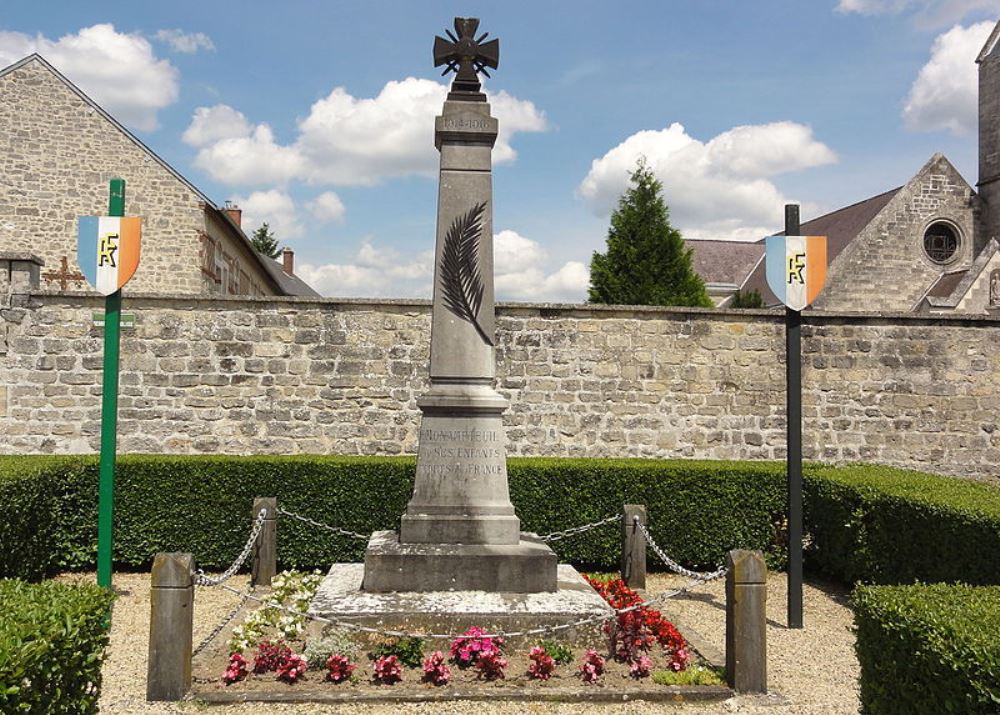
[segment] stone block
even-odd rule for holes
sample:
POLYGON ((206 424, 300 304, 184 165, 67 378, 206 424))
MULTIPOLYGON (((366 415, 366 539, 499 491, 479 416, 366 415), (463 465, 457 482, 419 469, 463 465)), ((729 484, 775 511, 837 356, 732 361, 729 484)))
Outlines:
POLYGON ((523 533, 518 544, 401 544, 395 531, 378 531, 372 535, 365 554, 363 591, 375 593, 398 591, 418 592, 479 590, 493 592, 524 593, 551 592, 557 589, 556 569, 558 564, 556 554, 535 535, 523 533))

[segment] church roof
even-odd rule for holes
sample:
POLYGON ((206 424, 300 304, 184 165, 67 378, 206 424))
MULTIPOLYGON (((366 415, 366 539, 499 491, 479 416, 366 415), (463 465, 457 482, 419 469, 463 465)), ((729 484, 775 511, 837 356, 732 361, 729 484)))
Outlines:
MULTIPOLYGON (((33 53, 6 68, 0 68, 0 78, 32 62, 36 62, 50 72, 124 135, 197 196, 205 206, 206 210, 214 213, 230 225, 236 238, 245 243, 263 271, 269 276, 279 289, 287 295, 311 297, 319 295, 299 278, 289 277, 293 280, 285 280, 276 274, 269 265, 270 261, 256 252, 242 229, 231 222, 226 214, 214 202, 131 132, 39 54, 33 53)), ((277 271, 288 278, 282 269, 277 271)))
POLYGON ((731 285, 740 286, 763 254, 764 247, 761 243, 724 240, 690 239, 685 241, 687 247, 692 248, 692 261, 694 270, 709 284, 731 285))
MULTIPOLYGON (((903 187, 901 186, 890 190, 800 224, 800 235, 827 235, 827 254, 828 264, 832 264, 835 259, 849 244, 882 210, 903 187)), ((759 291, 766 305, 775 305, 781 303, 767 285, 765 263, 762 251, 761 256, 750 275, 746 278, 745 285, 747 289, 755 289, 759 291)), ((761 239, 757 244, 763 246, 765 239, 761 239)), ((774 235, 784 235, 783 231, 774 235)))

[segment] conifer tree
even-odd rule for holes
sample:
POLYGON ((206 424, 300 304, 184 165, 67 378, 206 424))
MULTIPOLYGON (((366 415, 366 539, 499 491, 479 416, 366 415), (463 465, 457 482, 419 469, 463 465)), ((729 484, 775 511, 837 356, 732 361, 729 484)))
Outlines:
POLYGON ((611 218, 606 253, 594 252, 591 263, 589 301, 593 303, 614 304, 714 307, 706 292, 704 282, 692 267, 692 250, 686 247, 680 233, 670 225, 667 207, 662 197, 662 185, 641 158, 630 176, 631 185, 622 196, 611 218))
POLYGON ((282 250, 276 238, 270 229, 268 223, 264 222, 259 228, 254 231, 251 238, 251 242, 256 250, 260 253, 270 258, 275 259, 281 254, 282 250))

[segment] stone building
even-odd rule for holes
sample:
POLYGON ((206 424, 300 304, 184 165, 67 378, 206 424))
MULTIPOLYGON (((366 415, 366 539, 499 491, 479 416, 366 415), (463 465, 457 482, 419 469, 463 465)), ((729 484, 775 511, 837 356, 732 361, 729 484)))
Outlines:
POLYGON ((255 252, 240 226, 239 208, 219 207, 36 53, 0 71, 0 256, 32 261, 39 265, 43 291, 89 290, 76 262, 76 221, 80 215, 103 215, 107 212, 109 180, 117 176, 126 180, 126 213, 144 217, 141 263, 127 290, 132 293, 241 295, 258 296, 282 295, 313 296, 318 295, 294 274, 290 251, 280 264, 255 252))
MULTIPOLYGON (((975 61, 979 67, 979 179, 976 191, 944 156, 936 153, 906 184, 801 224, 802 235, 827 235, 829 264, 826 287, 814 305, 817 309, 859 311, 1000 314, 1000 68, 1000 21, 975 61)), ((704 277, 717 304, 726 305, 737 290, 758 290, 768 306, 779 302, 767 286, 764 259, 764 239, 734 251, 732 241, 688 241, 694 252, 694 263, 704 277)))

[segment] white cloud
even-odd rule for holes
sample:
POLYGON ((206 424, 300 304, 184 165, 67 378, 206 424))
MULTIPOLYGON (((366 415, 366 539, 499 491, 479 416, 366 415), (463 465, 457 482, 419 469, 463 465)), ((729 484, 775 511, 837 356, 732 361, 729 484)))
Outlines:
MULTIPOLYGON (((428 250, 415 254, 405 255, 392 248, 378 246, 369 238, 365 238, 355 255, 347 262, 315 265, 304 262, 297 270, 298 275, 323 295, 343 297, 431 297, 434 265, 434 251, 428 250)), ((571 261, 551 272, 546 272, 547 254, 538 243, 509 230, 494 235, 495 279, 495 292, 498 300, 583 302, 589 282, 589 270, 583 263, 571 261)))
POLYGON ((776 175, 836 162, 836 156, 830 148, 815 139, 809 127, 788 121, 761 125, 739 126, 720 134, 706 143, 689 136, 681 124, 675 123, 664 129, 637 132, 596 160, 578 190, 599 216, 608 215, 629 184, 628 176, 641 156, 664 185, 664 196, 670 211, 672 224, 688 238, 755 239, 767 234, 780 222, 786 198, 769 179, 776 175))
POLYGON ((252 133, 252 128, 243 114, 225 104, 220 104, 212 107, 200 107, 196 109, 191 123, 182 136, 183 142, 196 147, 202 147, 210 145, 221 140, 246 137, 252 133))
POLYGON ((158 128, 157 112, 177 100, 178 94, 178 71, 169 61, 157 59, 148 40, 137 34, 120 33, 110 24, 97 24, 53 41, 41 35, 32 36, 16 32, 0 32, 0 66, 6 66, 33 52, 39 53, 117 119, 140 130, 149 131, 158 128))
POLYGON ((942 27, 960 21, 971 13, 982 10, 995 11, 997 0, 840 0, 835 10, 845 14, 854 13, 868 16, 905 14, 911 16, 915 24, 922 27, 942 27))
POLYGON ((303 263, 297 271, 299 276, 322 295, 342 297, 429 297, 432 291, 433 251, 428 250, 412 256, 404 257, 395 249, 375 247, 370 238, 366 238, 354 258, 348 263, 332 263, 317 265, 303 263))
POLYGON ((214 51, 215 47, 210 37, 202 32, 186 33, 179 29, 161 29, 155 35, 156 40, 167 43, 175 52, 186 54, 193 54, 202 49, 208 51, 214 51))
POLYGON ((341 222, 344 220, 345 208, 341 200, 337 194, 331 191, 327 191, 319 195, 307 204, 307 207, 314 217, 321 222, 341 222))
POLYGON ((548 256, 539 243, 524 237, 512 230, 504 230, 494 236, 495 292, 498 300, 584 302, 589 281, 589 269, 583 263, 572 261, 566 263, 552 273, 547 273, 544 269, 548 256))
POLYGON ((956 26, 938 36, 933 43, 930 59, 921 69, 909 92, 902 115, 906 128, 916 131, 948 130, 957 135, 963 135, 975 132, 978 120, 978 76, 975 58, 995 25, 987 20, 968 27, 956 26))
POLYGON ((233 196, 230 200, 242 210, 242 229, 249 236, 266 221, 279 242, 300 238, 304 233, 304 227, 300 221, 301 217, 292 198, 284 191, 277 189, 264 191, 256 191, 245 197, 233 196))
MULTIPOLYGON (((241 126, 241 133, 201 143, 195 163, 218 181, 234 185, 253 185, 283 183, 295 180, 316 184, 351 185, 373 185, 384 179, 416 174, 433 175, 439 161, 429 132, 448 91, 447 86, 433 81, 411 77, 400 81, 389 81, 374 98, 356 98, 340 86, 313 104, 307 116, 298 122, 298 135, 291 144, 278 144, 270 127, 265 124, 241 126)), ((546 124, 544 114, 529 101, 521 100, 501 91, 491 97, 494 113, 500 121, 500 132, 493 156, 495 162, 512 161, 517 155, 510 143, 515 133, 544 131, 546 124)), ((201 127, 212 117, 208 113, 220 108, 196 110, 189 133, 198 125, 195 136, 207 134, 201 127)))

